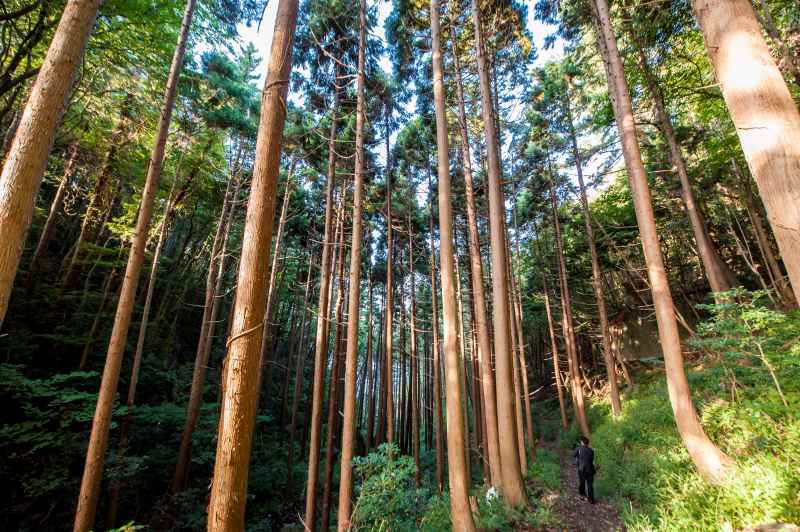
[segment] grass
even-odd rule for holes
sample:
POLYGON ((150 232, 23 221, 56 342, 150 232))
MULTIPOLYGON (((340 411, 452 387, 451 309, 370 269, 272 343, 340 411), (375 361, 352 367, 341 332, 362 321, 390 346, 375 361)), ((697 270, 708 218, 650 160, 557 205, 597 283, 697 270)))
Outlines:
MULTIPOLYGON (((708 530, 739 529, 772 522, 800 523, 800 464, 798 460, 800 433, 797 406, 800 402, 800 380, 795 370, 781 372, 790 407, 784 407, 774 394, 771 379, 757 368, 742 366, 732 368, 720 361, 687 368, 697 408, 709 437, 737 462, 728 483, 718 488, 704 482, 696 471, 677 433, 662 371, 654 371, 639 376, 640 384, 632 394, 624 398, 622 415, 616 420, 611 417, 609 405, 601 403, 592 407, 588 415, 593 430, 592 443, 600 469, 596 479, 597 496, 617 499, 625 526, 634 531, 708 530), (731 398, 730 386, 736 390, 731 398)), ((567 433, 562 440, 569 444, 578 434, 567 433)))

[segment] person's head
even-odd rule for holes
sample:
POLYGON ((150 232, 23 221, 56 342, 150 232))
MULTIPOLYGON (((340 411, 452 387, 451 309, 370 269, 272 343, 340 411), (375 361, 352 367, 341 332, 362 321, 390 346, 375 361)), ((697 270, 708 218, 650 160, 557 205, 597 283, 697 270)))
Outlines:
POLYGON ((582 445, 588 446, 589 444, 589 440, 587 437, 583 436, 579 438, 582 445))

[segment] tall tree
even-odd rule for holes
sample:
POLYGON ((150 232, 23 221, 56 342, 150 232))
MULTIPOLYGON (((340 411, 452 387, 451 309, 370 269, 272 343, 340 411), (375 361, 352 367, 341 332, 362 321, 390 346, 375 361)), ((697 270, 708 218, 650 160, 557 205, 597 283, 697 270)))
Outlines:
POLYGON ((505 208, 499 152, 498 137, 493 109, 493 101, 482 31, 480 0, 471 0, 484 132, 486 147, 490 217, 490 227, 492 286, 492 303, 499 440, 503 498, 512 506, 525 505, 525 498, 516 433, 513 363, 511 341, 508 280, 506 274, 507 254, 504 222, 505 208))
POLYGON ((451 507, 451 520, 455 530, 470 532, 475 529, 468 497, 469 480, 467 474, 465 447, 464 415, 461 404, 462 400, 460 371, 458 325, 454 263, 455 255, 453 243, 453 216, 451 191, 442 53, 440 42, 440 17, 438 0, 430 0, 433 84, 436 126, 438 190, 438 198, 440 229, 440 273, 442 285, 442 297, 444 328, 444 348, 446 372, 447 442, 449 463, 448 471, 451 507))
MULTIPOLYGON (((471 159, 460 62, 454 39, 453 44, 453 53, 458 103, 458 114, 464 178, 469 242, 469 252, 474 319, 477 331, 478 355, 480 362, 486 432, 488 461, 490 469, 490 483, 495 486, 499 486, 501 481, 500 456, 497 423, 497 409, 494 373, 491 362, 491 342, 486 312, 486 299, 476 210, 471 159)), ((455 15, 451 11, 451 18, 455 15)), ((452 24, 455 28, 455 19, 452 24)))
POLYGON ((721 482, 733 462, 711 442, 705 433, 692 403, 690 391, 684 368, 682 352, 671 292, 665 269, 655 222, 651 196, 638 142, 630 94, 616 41, 606 0, 593 0, 593 7, 598 29, 598 39, 607 51, 607 59, 604 63, 624 156, 639 229, 658 326, 659 336, 665 363, 668 390, 677 426, 684 443, 696 467, 705 478, 713 482, 721 482))
POLYGON ((74 526, 75 531, 89 530, 93 526, 102 475, 114 401, 129 328, 134 305, 141 266, 143 261, 152 211, 160 180, 169 128, 196 0, 188 0, 186 6, 165 89, 156 135, 141 201, 135 231, 114 321, 88 446, 74 526))
POLYGON ((284 123, 286 115, 286 98, 292 66, 292 47, 298 12, 298 0, 279 0, 267 74, 264 87, 251 190, 251 199, 248 204, 231 335, 229 339, 223 415, 221 420, 208 513, 208 531, 239 530, 244 529, 244 515, 253 431, 258 397, 256 386, 259 370, 259 359, 266 294, 267 267, 262 258, 268 254, 272 234, 284 123))
POLYGON ((800 302, 800 150, 800 113, 776 64, 765 41, 752 5, 748 0, 693 0, 693 5, 720 88, 735 126, 750 170, 757 184, 796 298, 800 302))
POLYGON ((56 131, 64 111, 67 97, 70 91, 95 19, 102 0, 70 0, 66 5, 44 62, 40 69, 17 127, 15 136, 4 159, 2 173, 0 177, 0 327, 5 317, 13 285, 23 248, 25 235, 31 222, 35 201, 52 147, 56 131))
POLYGON ((345 377, 344 416, 343 422, 339 493, 338 528, 340 532, 350 530, 351 499, 353 486, 352 473, 352 459, 354 455, 356 420, 355 416, 356 398, 356 378, 360 316, 360 274, 362 247, 362 228, 364 165, 365 78, 366 0, 359 0, 359 44, 356 93, 357 97, 356 118, 355 164, 351 246, 349 281, 347 342, 345 377))

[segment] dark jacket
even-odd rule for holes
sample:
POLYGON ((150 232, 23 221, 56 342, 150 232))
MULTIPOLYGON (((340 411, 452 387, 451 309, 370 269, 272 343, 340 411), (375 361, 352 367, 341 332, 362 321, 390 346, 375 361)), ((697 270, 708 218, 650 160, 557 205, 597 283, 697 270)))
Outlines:
POLYGON ((589 447, 581 444, 573 453, 573 458, 574 462, 577 467, 579 472, 592 475, 596 472, 593 462, 594 454, 593 450, 589 447))

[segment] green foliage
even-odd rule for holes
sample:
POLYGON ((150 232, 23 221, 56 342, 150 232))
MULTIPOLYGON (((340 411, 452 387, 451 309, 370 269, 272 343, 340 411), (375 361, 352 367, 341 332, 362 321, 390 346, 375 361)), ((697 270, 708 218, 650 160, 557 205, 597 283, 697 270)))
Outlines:
POLYGON ((510 532, 521 529, 540 529, 553 522, 553 517, 549 508, 543 505, 534 506, 533 510, 524 508, 512 508, 504 504, 501 498, 490 491, 483 489, 476 494, 478 511, 475 517, 475 526, 481 530, 492 530, 502 532, 510 532))
POLYGON ((377 451, 365 457, 358 457, 353 460, 355 473, 360 480, 357 502, 353 510, 352 522, 355 530, 389 530, 394 531, 417 530, 422 511, 426 508, 427 491, 414 487, 414 476, 416 468, 412 457, 401 455, 396 445, 390 444, 382 444, 377 451))
POLYGON ((561 484, 560 462, 559 457, 555 452, 549 449, 539 448, 536 452, 536 457, 531 463, 528 470, 527 475, 534 482, 549 490, 558 490, 561 484))
POLYGON ((798 522, 800 516, 800 468, 795 457, 800 425, 796 406, 800 397, 800 379, 795 365, 781 362, 795 340, 800 318, 797 314, 782 314, 758 303, 758 297, 738 291, 738 303, 726 302, 711 309, 713 318, 697 327, 702 336, 696 342, 723 353, 719 361, 708 361, 688 369, 696 406, 709 437, 735 460, 736 464, 728 483, 719 487, 708 485, 697 473, 676 431, 663 374, 655 371, 640 377, 637 389, 623 403, 623 414, 614 421, 604 404, 590 410, 590 423, 593 428, 592 443, 599 468, 596 483, 597 496, 618 498, 625 523, 632 530, 717 530, 726 527, 737 529, 768 522, 798 522), (774 381, 763 367, 730 363, 743 357, 758 357, 751 348, 759 341, 768 357, 774 357, 776 377, 784 384, 783 391, 790 407, 784 406, 774 387, 774 381))

